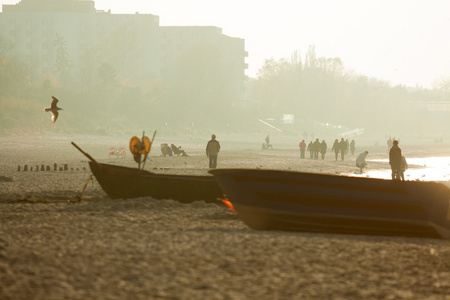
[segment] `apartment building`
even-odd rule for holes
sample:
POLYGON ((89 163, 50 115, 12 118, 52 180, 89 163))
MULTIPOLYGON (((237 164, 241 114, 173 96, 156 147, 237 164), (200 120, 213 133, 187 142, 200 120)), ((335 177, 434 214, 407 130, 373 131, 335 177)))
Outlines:
POLYGON ((3 5, 0 15, 0 41, 4 46, 0 51, 9 55, 13 55, 26 65, 33 73, 33 79, 37 80, 47 74, 54 74, 61 63, 70 64, 70 70, 75 77, 80 74, 76 72, 94 72, 97 64, 106 63, 114 67, 119 77, 136 83, 148 76, 165 77, 170 71, 183 49, 199 42, 210 44, 221 49, 219 59, 230 68, 235 76, 236 89, 243 89, 244 85, 247 53, 243 39, 225 36, 220 28, 207 26, 177 27, 165 27, 159 25, 159 17, 151 14, 113 14, 109 11, 96 11, 94 1, 86 0, 23 0, 14 5, 3 5))
POLYGON ((56 65, 63 54, 71 67, 71 72, 76 73, 85 65, 89 65, 94 61, 100 63, 104 61, 116 67, 119 76, 134 79, 150 71, 159 75, 160 64, 159 29, 159 17, 151 14, 139 15, 123 15, 95 10, 94 1, 58 0, 23 0, 15 5, 3 5, 3 11, 0 15, 0 37, 7 46, 9 54, 13 54, 32 71, 35 79, 48 74, 54 74, 56 65), (64 53, 60 52, 64 47, 64 53))
POLYGON ((227 84, 234 89, 233 93, 238 97, 244 92, 244 83, 246 79, 245 71, 248 67, 244 59, 249 55, 245 50, 245 42, 243 39, 231 37, 224 35, 221 28, 210 26, 165 26, 160 28, 161 54, 161 73, 162 77, 170 76, 170 72, 177 71, 177 64, 180 65, 180 59, 191 59, 196 56, 198 64, 211 64, 227 73, 227 84), (183 56, 190 53, 190 56, 183 56), (192 52, 195 52, 194 56, 192 52))

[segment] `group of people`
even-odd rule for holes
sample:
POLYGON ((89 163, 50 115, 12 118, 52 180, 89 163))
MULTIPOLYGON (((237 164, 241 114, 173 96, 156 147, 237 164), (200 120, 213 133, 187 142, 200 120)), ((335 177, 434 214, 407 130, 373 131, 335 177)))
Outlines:
MULTIPOLYGON (((398 145, 399 145, 399 141, 396 139, 390 140, 388 142, 388 146, 392 146, 389 150, 389 162, 391 169, 391 174, 392 180, 398 180, 405 181, 404 173, 408 167, 406 159, 402 154, 402 152, 398 145)), ((367 155, 370 152, 366 151, 358 156, 356 160, 356 166, 360 168, 361 174, 363 171, 363 167, 364 169, 367 165, 365 160, 367 155)))
MULTIPOLYGON (((391 148, 389 150, 389 163, 391 167, 392 175, 392 180, 405 180, 404 173, 407 168, 407 163, 405 158, 402 154, 402 152, 398 145, 399 143, 398 139, 393 139, 391 148)), ((318 159, 320 152, 321 156, 321 159, 324 159, 327 148, 327 143, 323 139, 321 143, 317 137, 314 143, 311 141, 307 146, 304 138, 299 144, 300 152, 300 156, 303 160, 305 157, 305 151, 310 151, 310 159, 318 159)), ((355 147, 355 140, 349 142, 342 137, 340 142, 337 138, 334 142, 332 149, 335 153, 335 160, 338 160, 339 152, 341 155, 341 159, 343 162, 345 156, 350 149, 351 154, 354 155, 355 147)), ((220 150, 220 144, 216 139, 216 135, 213 134, 210 141, 208 141, 206 148, 206 154, 209 159, 209 168, 215 169, 217 166, 217 157, 220 150)), ((362 173, 367 164, 365 160, 369 152, 365 151, 358 155, 356 161, 356 165, 362 173)), ((270 144, 269 135, 266 139, 266 144, 270 144)))
POLYGON ((181 149, 181 146, 178 146, 178 147, 173 144, 170 145, 170 146, 166 143, 162 143, 161 146, 161 152, 163 156, 167 156, 165 155, 171 156, 175 155, 177 156, 181 155, 184 156, 188 156, 185 151, 181 149))
MULTIPOLYGON (((327 151, 327 143, 323 139, 321 143, 317 137, 314 142, 310 141, 310 142, 307 146, 304 139, 299 143, 300 153, 300 158, 303 159, 305 158, 305 152, 308 151, 310 152, 310 159, 318 159, 320 154, 323 160, 327 151)), ((350 143, 348 140, 344 140, 342 137, 340 142, 337 138, 334 142, 331 150, 335 153, 335 160, 338 160, 339 154, 340 152, 341 160, 343 161, 346 154, 350 151, 352 155, 354 155, 355 149, 355 142, 353 139, 350 143)))
MULTIPOLYGON (((402 154, 401 150, 398 145, 399 141, 396 139, 389 139, 387 143, 389 150, 389 163, 391 167, 393 180, 405 180, 404 173, 407 168, 406 158, 402 154)), ((300 158, 305 159, 305 152, 309 150, 311 159, 319 159, 319 152, 321 155, 321 159, 324 159, 327 149, 327 143, 323 139, 321 143, 318 138, 313 142, 311 141, 307 146, 304 139, 299 143, 300 153, 300 158)), ((345 155, 347 155, 350 149, 350 152, 353 156, 356 148, 354 138, 350 143, 347 139, 341 138, 341 140, 335 139, 331 150, 335 153, 335 160, 338 161, 339 154, 342 161, 344 160, 345 155)), ((361 174, 367 166, 365 159, 369 152, 365 151, 358 155, 356 162, 356 166, 360 169, 361 174)))
POLYGON ((310 142, 307 147, 306 144, 305 140, 303 140, 299 143, 300 153, 300 158, 304 159, 305 157, 305 152, 308 151, 310 152, 310 158, 313 159, 318 159, 319 157, 319 152, 321 155, 321 159, 324 159, 325 157, 326 152, 327 148, 327 143, 323 139, 321 143, 317 137, 315 141, 316 142, 310 142))

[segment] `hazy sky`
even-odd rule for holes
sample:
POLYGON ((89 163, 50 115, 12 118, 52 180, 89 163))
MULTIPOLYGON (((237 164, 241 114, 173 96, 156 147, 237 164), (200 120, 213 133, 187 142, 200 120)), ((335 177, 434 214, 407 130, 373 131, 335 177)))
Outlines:
MULTIPOLYGON (((96 0, 96 8, 100 10, 111 10, 113 14, 126 13, 148 13, 159 15, 161 26, 176 25, 181 26, 185 25, 214 26, 221 27, 224 34, 245 39, 248 53, 247 62, 249 66, 247 75, 254 77, 266 58, 288 58, 297 49, 303 57, 310 45, 315 45, 318 56, 333 57, 340 57, 346 67, 358 73, 404 85, 430 87, 435 80, 442 78, 450 78, 450 0, 444 0, 316 0, 280 0, 276 1, 256 0, 228 0, 224 1, 206 0, 96 0)), ((15 4, 18 0, 0 0, 0 4, 15 4)))

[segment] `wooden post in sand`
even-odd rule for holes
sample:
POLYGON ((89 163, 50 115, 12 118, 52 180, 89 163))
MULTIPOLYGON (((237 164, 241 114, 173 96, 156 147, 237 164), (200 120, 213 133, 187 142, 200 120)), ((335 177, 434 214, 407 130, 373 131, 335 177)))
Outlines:
POLYGON ((91 181, 92 181, 93 175, 91 174, 88 178, 88 179, 85 184, 79 196, 76 197, 79 203, 82 199, 82 196, 90 180, 91 181))
POLYGON ((41 169, 39 170, 44 171, 45 171, 45 165, 41 165, 41 169))
POLYGON ((54 171, 57 171, 57 164, 55 162, 53 166, 54 167, 54 171))
POLYGON ((24 172, 28 171, 28 166, 26 165, 24 165, 24 171, 23 169, 24 172))
POLYGON ((20 165, 18 165, 18 167, 17 171, 20 171, 21 169, 20 165))

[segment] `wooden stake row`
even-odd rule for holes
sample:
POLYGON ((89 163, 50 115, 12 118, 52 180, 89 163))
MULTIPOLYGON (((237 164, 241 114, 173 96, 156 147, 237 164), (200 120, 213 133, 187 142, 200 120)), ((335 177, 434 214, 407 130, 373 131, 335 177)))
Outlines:
MULTIPOLYGON (((36 165, 36 166, 33 170, 33 167, 28 168, 28 165, 24 165, 23 167, 23 171, 26 172, 29 170, 30 171, 51 171, 51 167, 48 165, 36 165)), ((53 171, 68 171, 69 169, 68 164, 64 164, 58 168, 58 166, 55 162, 53 165, 53 171)), ((17 172, 21 171, 21 167, 22 166, 18 165, 17 172)), ((82 170, 86 170, 85 166, 84 168, 83 166, 82 170)), ((74 168, 71 168, 71 171, 74 171, 74 168)), ((79 171, 79 168, 76 168, 76 171, 79 171)))

